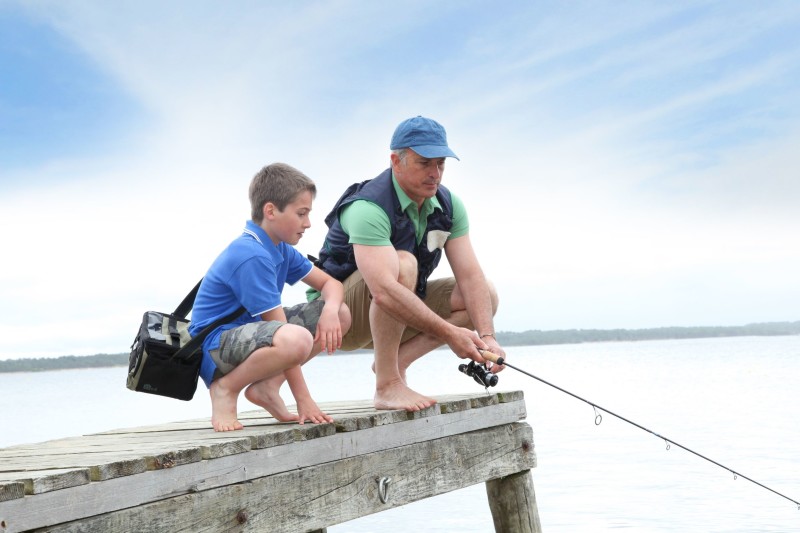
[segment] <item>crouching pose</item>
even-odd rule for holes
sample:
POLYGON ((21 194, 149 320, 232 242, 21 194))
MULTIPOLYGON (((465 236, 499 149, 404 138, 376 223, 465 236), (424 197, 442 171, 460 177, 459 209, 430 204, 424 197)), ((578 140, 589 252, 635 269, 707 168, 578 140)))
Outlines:
POLYGON ((302 373, 301 366, 322 350, 332 353, 341 347, 342 339, 350 327, 350 313, 343 301, 343 287, 341 283, 315 266, 294 248, 310 225, 309 216, 316 191, 314 183, 301 172, 286 164, 276 163, 265 167, 254 176, 250 185, 251 220, 247 221, 243 232, 217 257, 201 283, 192 313, 190 333, 195 334, 207 325, 244 307, 246 311, 231 323, 219 327, 204 340, 201 376, 210 390, 212 406, 212 425, 216 431, 238 430, 243 427, 237 418, 237 400, 242 389, 249 401, 264 408, 278 420, 319 423, 333 421, 312 399, 302 373), (322 295, 320 299, 286 308, 282 307, 281 294, 285 283, 293 284, 301 280, 322 295), (278 391, 284 382, 288 383, 297 405, 297 415, 288 410, 278 391))
POLYGON ((373 179, 349 186, 326 219, 329 228, 317 265, 345 285, 345 302, 352 314, 353 326, 344 338, 342 349, 374 348, 374 370, 376 377, 375 406, 379 409, 421 410, 435 403, 434 399, 412 390, 406 383, 406 370, 414 361, 435 348, 447 343, 457 356, 484 363, 480 352, 487 349, 500 356, 506 355, 496 340, 493 319, 498 303, 496 292, 484 275, 470 241, 467 213, 461 200, 441 184, 446 157, 458 158, 448 146, 444 128, 436 121, 419 116, 404 121, 396 128, 390 144, 391 167, 373 179), (444 252, 455 277, 428 280, 444 252))

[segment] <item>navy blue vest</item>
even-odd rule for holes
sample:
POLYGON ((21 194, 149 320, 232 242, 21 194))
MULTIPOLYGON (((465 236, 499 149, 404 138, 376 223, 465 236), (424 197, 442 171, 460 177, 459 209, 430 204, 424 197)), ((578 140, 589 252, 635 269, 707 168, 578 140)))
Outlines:
POLYGON ((368 200, 380 206, 388 215, 391 225, 390 241, 396 250, 408 251, 416 257, 418 265, 418 277, 415 292, 423 300, 426 294, 427 280, 441 259, 442 249, 436 248, 432 251, 428 250, 427 244, 429 231, 434 230, 450 232, 452 225, 452 202, 450 192, 440 184, 436 196, 443 210, 435 209, 428 217, 425 232, 419 245, 417 245, 414 224, 402 209, 394 188, 391 169, 387 169, 374 179, 351 185, 340 198, 325 220, 329 229, 317 265, 339 281, 343 281, 357 269, 352 246, 339 221, 339 216, 343 207, 357 200, 368 200))

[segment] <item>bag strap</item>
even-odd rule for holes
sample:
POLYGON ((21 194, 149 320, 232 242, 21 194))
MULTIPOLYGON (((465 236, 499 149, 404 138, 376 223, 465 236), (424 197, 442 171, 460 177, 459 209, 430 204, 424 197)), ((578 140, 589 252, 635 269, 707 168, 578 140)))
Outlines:
POLYGON ((168 332, 171 339, 173 345, 180 345, 180 334, 177 327, 177 320, 173 315, 168 318, 167 324, 168 332))
POLYGON ((246 307, 242 306, 229 315, 222 317, 207 326, 196 335, 192 337, 190 341, 176 352, 171 358, 187 358, 194 354, 201 346, 206 337, 214 330, 218 327, 232 321, 246 311, 246 307))
POLYGON ((173 314, 182 318, 186 318, 186 316, 192 308, 197 294, 199 290, 200 286, 202 282, 202 277, 194 287, 187 295, 174 311, 173 314))
MULTIPOLYGON (((238 309, 226 316, 218 319, 203 329, 184 346, 179 349, 172 357, 187 358, 194 354, 209 334, 218 327, 232 321, 246 311, 245 307, 241 305, 238 309)), ((192 308, 199 289, 202 282, 202 278, 177 307, 173 314, 184 319, 192 308)))

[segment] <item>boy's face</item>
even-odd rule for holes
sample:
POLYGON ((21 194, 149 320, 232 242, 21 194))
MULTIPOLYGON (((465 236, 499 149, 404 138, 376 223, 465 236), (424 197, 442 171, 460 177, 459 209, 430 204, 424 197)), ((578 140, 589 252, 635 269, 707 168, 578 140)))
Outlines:
POLYGON ((280 211, 271 203, 265 204, 265 215, 262 226, 275 244, 282 242, 292 245, 296 245, 302 237, 305 230, 311 226, 309 214, 312 208, 312 194, 308 191, 304 191, 292 202, 288 204, 284 210, 280 211))

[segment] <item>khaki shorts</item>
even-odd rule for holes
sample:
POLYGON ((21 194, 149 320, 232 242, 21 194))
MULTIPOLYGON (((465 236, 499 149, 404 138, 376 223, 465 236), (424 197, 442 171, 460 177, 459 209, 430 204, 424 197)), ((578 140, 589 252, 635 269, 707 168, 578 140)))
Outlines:
MULTIPOLYGON (((286 323, 279 321, 256 321, 225 331, 221 334, 219 348, 208 352, 217 367, 214 376, 214 380, 230 372, 245 360, 256 350, 263 347, 273 345, 273 338, 278 329, 286 323)), ((284 308, 288 323, 298 325, 305 328, 314 336, 324 302, 321 298, 311 302, 299 304, 289 308, 284 308)))
MULTIPOLYGON (((343 282, 345 294, 345 304, 349 307, 352 318, 352 324, 350 329, 343 339, 342 350, 349 351, 364 348, 373 349, 369 318, 369 312, 372 296, 360 272, 356 271, 343 282)), ((449 318, 451 314, 451 295, 456 283, 453 277, 428 280, 426 297, 423 301, 427 307, 439 316, 445 319, 449 318)), ((405 342, 419 334, 419 330, 407 326, 402 336, 401 343, 405 342)))

